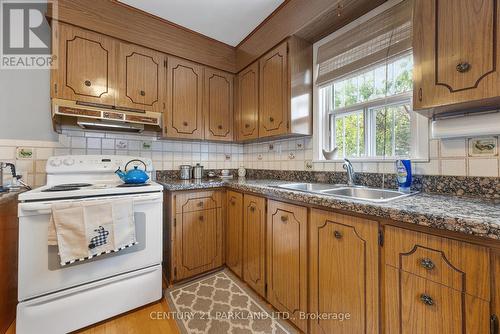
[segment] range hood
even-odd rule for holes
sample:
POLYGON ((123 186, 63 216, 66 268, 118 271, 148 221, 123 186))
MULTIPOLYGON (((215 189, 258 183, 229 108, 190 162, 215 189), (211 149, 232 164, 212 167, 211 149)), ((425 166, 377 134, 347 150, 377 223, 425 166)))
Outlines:
POLYGON ((139 113, 131 111, 125 111, 114 109, 107 109, 100 106, 72 101, 57 99, 52 99, 52 118, 57 131, 57 125, 67 124, 72 125, 76 125, 84 129, 139 133, 147 129, 153 131, 161 131, 161 113, 151 112, 143 112, 139 113))

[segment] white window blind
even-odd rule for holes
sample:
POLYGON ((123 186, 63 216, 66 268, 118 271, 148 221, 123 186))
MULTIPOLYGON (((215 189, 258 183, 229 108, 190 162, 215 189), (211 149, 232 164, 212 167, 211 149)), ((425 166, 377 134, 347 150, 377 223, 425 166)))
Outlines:
POLYGON ((317 84, 321 85, 331 81, 337 80, 350 73, 378 63, 406 52, 412 48, 412 0, 405 0, 400 3, 328 42, 319 47, 317 56, 318 72, 317 84))

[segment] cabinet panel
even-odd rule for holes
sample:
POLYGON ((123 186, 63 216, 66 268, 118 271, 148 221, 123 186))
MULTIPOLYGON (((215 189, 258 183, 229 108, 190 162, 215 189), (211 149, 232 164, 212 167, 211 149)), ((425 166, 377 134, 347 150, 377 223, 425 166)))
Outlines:
POLYGON ((166 56, 160 53, 131 44, 120 43, 118 62, 118 69, 119 97, 117 105, 121 107, 126 107, 158 112, 163 111, 163 105, 166 99, 166 74, 165 70, 166 62, 166 56))
POLYGON ((229 268, 240 277, 242 277, 243 263, 243 194, 232 191, 227 191, 227 216, 225 233, 226 231, 226 263, 229 268))
POLYGON ((116 58, 117 42, 105 36, 64 24, 60 23, 54 31, 54 44, 57 44, 59 55, 58 68, 52 71, 52 97, 77 101, 114 105, 116 89, 116 58))
POLYGON ((233 75, 223 72, 207 68, 205 68, 204 87, 204 112, 205 134, 205 139, 228 141, 233 140, 233 128, 234 124, 233 115, 233 75))
POLYGON ((167 68, 167 83, 168 87, 167 94, 167 108, 165 117, 164 136, 169 137, 176 138, 199 139, 203 138, 202 99, 203 79, 203 71, 202 67, 194 63, 171 57, 169 56, 167 68))
POLYGON ((176 210, 178 213, 183 212, 211 209, 213 208, 222 207, 222 191, 199 191, 197 192, 182 192, 175 195, 176 201, 175 199, 176 210))
POLYGON ((286 41, 262 57, 259 63, 259 137, 273 136, 287 133, 288 127, 289 99, 288 67, 287 50, 287 44, 286 41))
POLYGON ((379 257, 378 238, 378 223, 374 221, 313 209, 311 215, 310 224, 310 243, 309 247, 310 261, 310 308, 309 312, 323 314, 339 313, 350 314, 350 318, 347 322, 333 319, 317 319, 309 321, 311 333, 377 333, 379 329, 379 318, 378 297, 379 289, 378 266, 379 257))
POLYGON ((488 302, 463 293, 459 291, 386 265, 386 328, 386 333, 412 334, 417 333, 462 333, 466 334, 479 333, 489 333, 489 321, 490 307, 488 302))
POLYGON ((255 62, 246 69, 239 73, 237 77, 236 102, 237 119, 236 123, 237 139, 240 140, 258 139, 259 115, 258 97, 259 95, 259 83, 258 78, 259 66, 258 62, 255 62))
POLYGON ((403 229, 391 226, 385 226, 385 260, 386 264, 436 282, 481 298, 485 300, 490 300, 490 282, 489 278, 490 266, 489 249, 464 242, 403 229))
POLYGON ((495 0, 416 0, 415 5, 413 30, 414 52, 414 109, 421 109, 444 106, 466 102, 470 105, 471 101, 498 97, 500 89, 498 68, 500 57, 497 51, 500 41, 498 30, 498 21, 500 17, 500 12, 495 0))
POLYGON ((289 313, 292 317, 292 322, 304 332, 307 328, 307 321, 300 318, 300 312, 307 312, 307 208, 269 200, 268 205, 267 230, 267 282, 268 286, 267 295, 268 301, 280 311, 289 313))
POLYGON ((265 257, 266 209, 266 202, 264 198, 248 195, 244 195, 244 203, 243 207, 244 217, 244 254, 243 273, 244 281, 257 292, 261 295, 265 297, 265 257))

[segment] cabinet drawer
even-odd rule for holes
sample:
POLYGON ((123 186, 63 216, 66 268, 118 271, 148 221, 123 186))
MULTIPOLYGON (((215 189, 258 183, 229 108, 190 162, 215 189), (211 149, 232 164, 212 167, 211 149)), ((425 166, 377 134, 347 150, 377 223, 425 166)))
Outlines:
POLYGON ((175 195, 175 203, 176 213, 190 212, 191 211, 205 210, 222 207, 222 197, 223 195, 221 191, 201 191, 199 192, 192 192, 180 193, 175 195))
POLYGON ((445 285, 454 289, 490 301, 490 284, 489 275, 490 269, 489 252, 487 248, 468 243, 389 226, 385 227, 385 260, 386 264, 431 281, 445 285))

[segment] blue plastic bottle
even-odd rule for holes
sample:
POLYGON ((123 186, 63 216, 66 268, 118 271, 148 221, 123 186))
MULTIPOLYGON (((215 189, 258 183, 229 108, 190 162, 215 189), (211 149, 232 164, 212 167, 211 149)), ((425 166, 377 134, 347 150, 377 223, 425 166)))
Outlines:
POLYGON ((399 188, 399 191, 402 192, 409 193, 411 188, 412 180, 411 161, 409 160, 397 160, 396 163, 396 175, 399 188))

